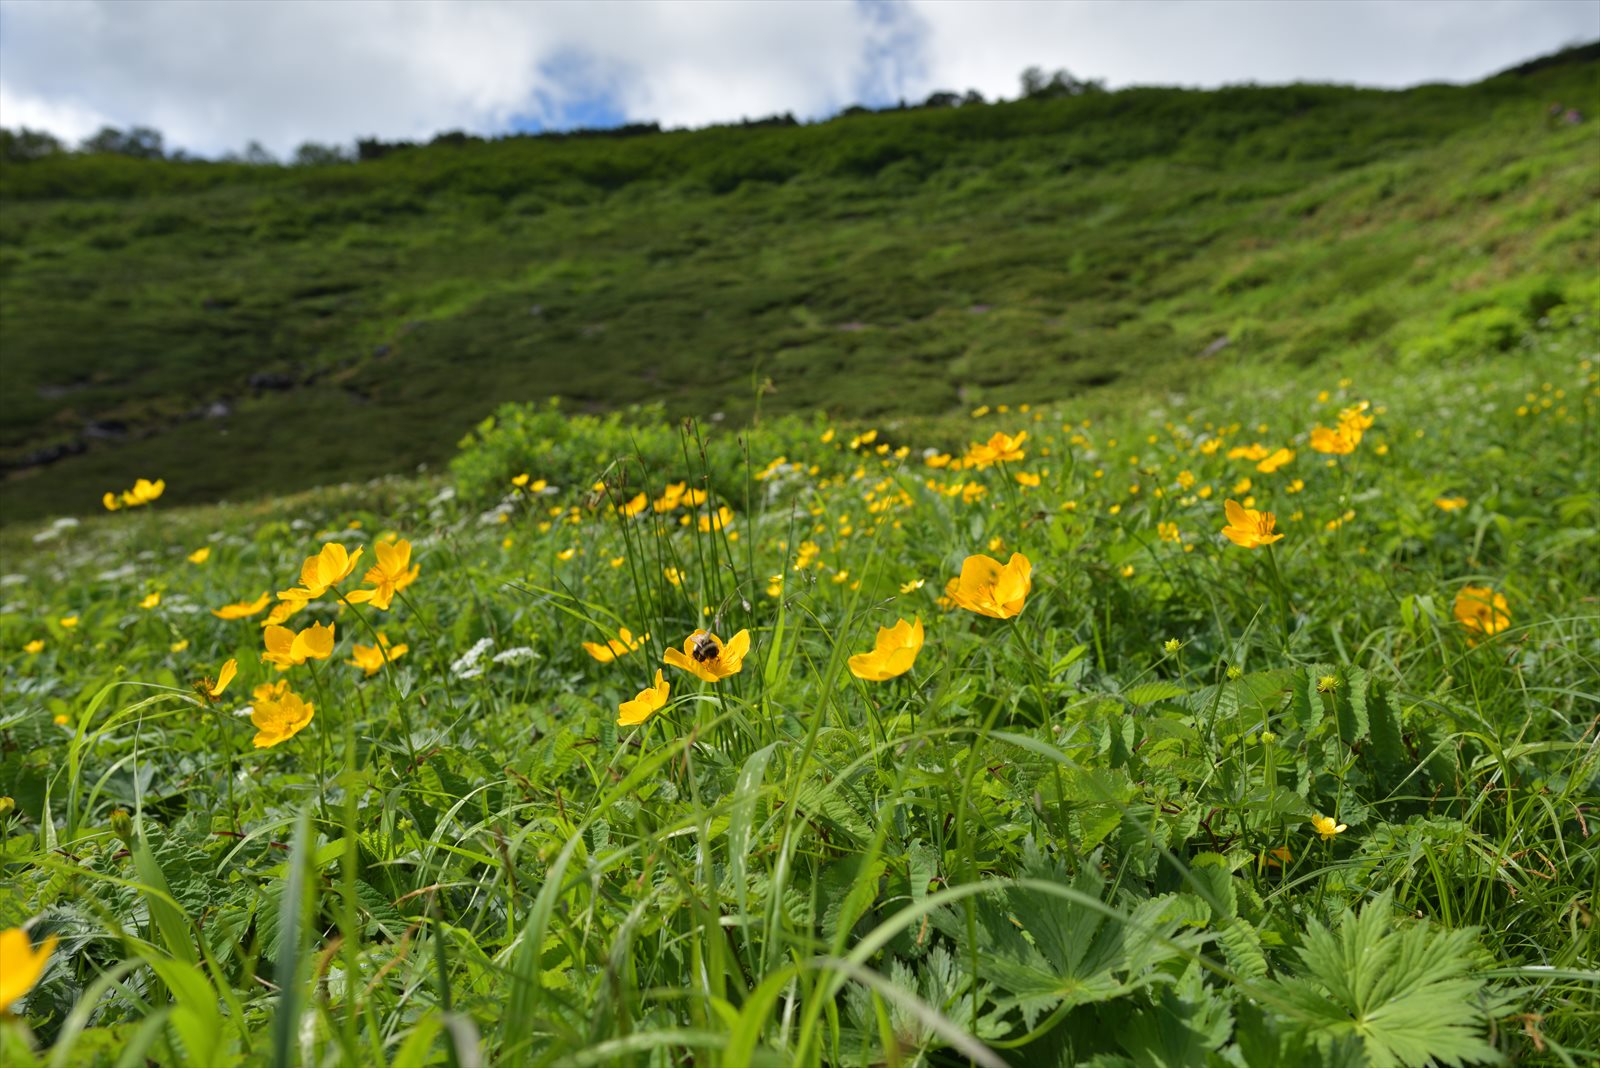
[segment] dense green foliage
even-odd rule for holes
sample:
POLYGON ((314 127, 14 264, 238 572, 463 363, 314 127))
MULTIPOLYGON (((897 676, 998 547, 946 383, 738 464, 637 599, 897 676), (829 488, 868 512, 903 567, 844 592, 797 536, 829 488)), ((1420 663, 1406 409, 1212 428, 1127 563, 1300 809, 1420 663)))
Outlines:
POLYGON ((1600 114, 1594 57, 1577 52, 1566 61, 1464 87, 1426 86, 1402 92, 1311 86, 1131 90, 1058 99, 854 115, 811 126, 734 127, 611 138, 526 138, 409 148, 363 164, 284 168, 87 155, 0 164, 0 327, 6 398, 0 413, 0 516, 7 520, 84 511, 131 472, 172 476, 175 497, 192 502, 286 490, 443 462, 461 433, 504 401, 562 396, 574 411, 659 401, 672 415, 818 409, 853 419, 948 415, 980 402, 1106 394, 1107 406, 1152 384, 1183 387, 1235 359, 1291 365, 1358 357, 1395 358, 1439 339, 1492 331, 1505 346, 1598 266, 1594 122, 1569 127, 1546 115, 1552 99, 1600 114), (1510 283, 1528 291, 1509 321, 1459 323, 1510 283))
MULTIPOLYGON (((962 438, 1024 432, 999 463, 954 464, 916 436, 780 422, 747 434, 748 463, 638 414, 632 441, 618 422, 507 408, 468 439, 456 486, 392 480, 253 505, 169 511, 164 500, 11 542, 0 610, 0 866, 0 926, 58 939, 36 985, 0 1023, 7 1065, 460 1064, 1216 1065, 1581 1064, 1600 1056, 1595 915, 1600 639, 1600 374, 1593 284, 1500 352, 1493 330, 1439 334, 1428 373, 1368 361, 1338 380, 1317 369, 1229 367, 1188 395, 1150 394, 1146 412, 1086 420, 1082 405, 975 412, 962 438), (287 623, 333 622, 335 650, 279 674, 262 662, 261 616, 224 622, 205 610, 291 585, 308 553, 364 546, 361 565, 287 623), (668 703, 637 727, 616 720, 671 650, 698 626, 751 635, 739 672, 712 685, 667 665, 668 703), (1030 558, 1032 587, 1014 618, 985 618, 936 599, 970 553, 1030 558), (912 668, 887 682, 860 679, 846 657, 871 647, 875 628, 915 616, 927 632, 912 668), (385 612, 355 601, 366 564, 398 534, 421 571, 385 612), (305 729, 264 749, 250 744, 278 679, 315 704, 305 729), (1248 549, 1219 536, 1227 496, 1276 513, 1282 541, 1248 549), (1310 448, 1342 415, 1371 423, 1343 455, 1310 448), (380 631, 396 644, 370 675, 344 662, 380 631), (233 656, 241 676, 211 702, 190 687, 233 656), (609 663, 583 650, 624 626, 643 639, 609 663), (1504 598, 1489 627, 1460 622, 1475 589, 1504 598), (698 505, 671 486, 713 487, 698 505)), ((1494 324, 1522 298, 1463 315, 1494 324)))

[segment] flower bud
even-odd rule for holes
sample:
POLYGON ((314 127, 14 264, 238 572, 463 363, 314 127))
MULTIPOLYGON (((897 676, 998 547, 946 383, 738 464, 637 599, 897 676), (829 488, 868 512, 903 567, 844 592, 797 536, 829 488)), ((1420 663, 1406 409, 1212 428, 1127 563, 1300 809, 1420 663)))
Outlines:
POLYGON ((119 808, 112 811, 110 817, 111 829, 115 835, 131 849, 134 843, 134 825, 130 815, 125 809, 119 808))

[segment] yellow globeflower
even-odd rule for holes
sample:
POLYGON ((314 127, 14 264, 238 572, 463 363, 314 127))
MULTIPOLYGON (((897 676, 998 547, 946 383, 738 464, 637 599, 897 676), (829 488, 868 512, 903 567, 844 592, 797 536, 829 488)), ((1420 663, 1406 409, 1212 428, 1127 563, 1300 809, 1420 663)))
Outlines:
POLYGON ((1225 503, 1225 512, 1229 523, 1222 530, 1223 534, 1236 544, 1245 548, 1254 548, 1271 544, 1285 535, 1275 532, 1276 516, 1272 513, 1246 508, 1229 498, 1225 503))
POLYGON ((986 443, 971 443, 963 460, 964 466, 980 468, 999 462, 1019 462, 1025 458, 1025 453, 1021 446, 1028 436, 1028 432, 1024 429, 1013 436, 996 431, 986 443))
POLYGON ((255 701, 250 720, 258 730, 252 744, 258 748, 268 748, 290 739, 311 722, 314 714, 314 707, 284 685, 276 688, 257 686, 255 693, 255 701))
POLYGON ((203 677, 193 682, 193 688, 201 700, 208 704, 212 704, 220 697, 237 673, 237 660, 231 658, 222 665, 215 680, 208 676, 203 677))
POLYGON ((1346 824, 1336 823, 1335 819, 1320 814, 1313 817, 1311 821, 1314 831, 1325 841, 1330 841, 1338 835, 1348 829, 1346 824))
POLYGON ((582 646, 587 653, 601 663, 609 663, 638 649, 649 637, 648 633, 635 638, 629 628, 621 627, 618 631, 618 637, 610 640, 603 644, 594 642, 583 642, 582 646))
POLYGON ((19 927, 0 931, 0 1013, 8 1012, 13 1004, 30 991, 40 978, 57 943, 56 935, 49 936, 35 949, 27 933, 19 927))
POLYGON ((368 677, 380 671, 386 662, 394 662, 408 651, 408 644, 391 645, 386 635, 381 632, 377 636, 378 644, 370 646, 352 643, 352 658, 345 663, 361 668, 368 677))
POLYGON ((335 641, 335 628, 333 624, 325 625, 318 623, 297 633, 281 626, 268 626, 264 633, 266 650, 261 659, 283 671, 291 666, 304 663, 309 659, 326 659, 331 655, 335 641))
POLYGON ((127 506, 135 506, 148 504, 159 498, 164 491, 165 481, 157 478, 154 482, 141 478, 136 480, 134 487, 123 494, 123 503, 127 506))
POLYGON ((892 627, 879 627, 876 637, 875 646, 871 652, 853 655, 849 658, 848 665, 853 676, 868 681, 883 681, 894 678, 910 670, 924 644, 924 629, 919 617, 914 617, 914 622, 908 623, 902 618, 892 627))
POLYGON ((300 587, 278 592, 279 602, 258 626, 265 627, 280 625, 304 608, 310 600, 305 596, 306 591, 300 587))
POLYGON ((1491 588, 1467 585, 1461 588, 1456 597, 1453 608, 1454 617, 1469 633, 1469 642, 1476 644, 1477 636, 1491 636, 1507 628, 1511 620, 1508 603, 1505 597, 1491 588))
POLYGON ((1333 429, 1317 426, 1311 431, 1309 443, 1312 449, 1320 453, 1335 455, 1345 455, 1353 452, 1359 443, 1360 437, 1359 432, 1352 433, 1345 426, 1333 429))
POLYGON ((993 618, 1013 618, 1022 611, 1031 588, 1031 561, 1022 553, 1013 553, 1005 565, 986 555, 978 554, 969 556, 964 560, 960 576, 949 580, 944 594, 956 606, 993 618))
POLYGON ((339 542, 327 542, 318 553, 304 560, 301 571, 301 592, 306 600, 315 599, 350 575, 354 570, 364 550, 359 548, 351 555, 339 542))
POLYGON ((726 644, 709 631, 697 630, 684 640, 683 649, 669 648, 664 655, 665 663, 690 672, 705 681, 714 683, 738 673, 742 667, 742 661, 750 646, 749 630, 738 631, 726 644))
POLYGON ((231 604, 212 610, 212 614, 218 618, 225 620, 235 620, 249 618, 265 610, 270 602, 270 596, 269 592, 264 592, 254 602, 244 601, 231 604))
POLYGON ((420 565, 410 566, 411 543, 406 540, 399 540, 392 543, 378 542, 373 545, 379 562, 365 573, 363 582, 376 588, 369 590, 356 590, 346 596, 351 603, 371 603, 373 607, 384 610, 389 608, 396 593, 408 587, 420 573, 420 565))
POLYGON ((1280 448, 1261 459, 1257 465, 1257 470, 1263 473, 1272 473, 1294 460, 1296 454, 1288 448, 1280 448))
POLYGON ((658 668, 655 673, 655 685, 639 691, 635 699, 620 703, 618 725, 623 726, 633 726, 642 723, 665 705, 670 694, 670 684, 664 680, 662 671, 658 668))
POLYGON ((212 551, 211 546, 202 546, 202 547, 188 554, 187 558, 189 562, 196 565, 200 565, 206 563, 210 556, 212 551))

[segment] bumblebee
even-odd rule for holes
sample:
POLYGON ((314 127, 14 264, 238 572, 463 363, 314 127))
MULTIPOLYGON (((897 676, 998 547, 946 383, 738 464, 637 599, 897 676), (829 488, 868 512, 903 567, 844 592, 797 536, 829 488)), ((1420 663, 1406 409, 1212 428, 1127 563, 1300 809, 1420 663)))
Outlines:
POLYGON ((691 650, 691 655, 696 662, 703 664, 720 656, 720 649, 715 639, 708 633, 701 633, 694 636, 692 640, 693 646, 691 650))

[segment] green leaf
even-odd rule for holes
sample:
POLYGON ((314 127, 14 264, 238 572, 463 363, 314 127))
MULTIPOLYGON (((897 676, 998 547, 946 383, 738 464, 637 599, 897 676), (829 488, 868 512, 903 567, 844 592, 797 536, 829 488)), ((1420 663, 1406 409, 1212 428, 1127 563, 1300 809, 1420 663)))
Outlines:
POLYGON ((1368 704, 1371 741, 1370 755, 1379 773, 1379 780, 1387 787, 1392 787, 1404 773, 1409 763, 1401 732, 1399 716, 1384 686, 1378 685, 1373 687, 1368 704))
POLYGON ((1159 680, 1132 687, 1122 693, 1122 698, 1133 705, 1146 705, 1183 696, 1189 692, 1184 688, 1170 681, 1159 680))
POLYGON ((1340 684, 1336 691, 1336 712, 1338 719, 1340 737, 1347 746, 1352 746, 1368 734, 1369 725, 1367 696, 1369 679, 1366 671, 1357 667, 1350 667, 1341 672, 1340 684))
MULTIPOLYGON (((968 927, 963 909, 943 908, 932 914, 932 923, 960 946, 955 959, 965 962, 976 956, 978 976, 1005 994, 995 1000, 999 1009, 1020 1008, 1026 1026, 1032 1029, 1040 1015, 1062 1005, 1075 1006, 1109 1001, 1155 981, 1159 966, 1179 955, 1178 944, 1198 944, 1197 935, 1177 935, 1181 926, 1204 908, 1195 898, 1195 909, 1181 904, 1176 894, 1143 902, 1129 914, 1095 902, 1102 902, 1106 888, 1094 864, 1086 863, 1070 881, 1073 901, 1027 887, 1011 887, 975 900, 977 945, 968 943, 968 927)), ((1028 871, 1034 878, 1067 883, 1066 872, 1035 855, 1029 858, 1028 871)))
POLYGON ((1386 891, 1355 915, 1346 910, 1334 932, 1311 920, 1300 952, 1301 972, 1277 982, 1280 994, 1297 1009, 1295 1026, 1320 1045, 1351 1036, 1361 1043, 1368 1060, 1375 1066, 1439 1063, 1452 1066, 1499 1060, 1497 1052, 1481 1036, 1487 1021, 1478 1006, 1484 991, 1483 980, 1471 975, 1475 952, 1475 929, 1437 930, 1424 921, 1396 930, 1393 926, 1392 892, 1386 891))

